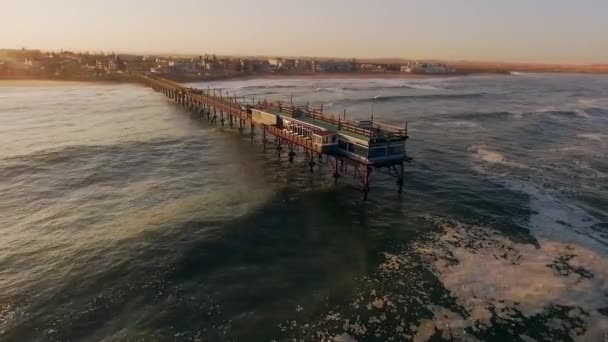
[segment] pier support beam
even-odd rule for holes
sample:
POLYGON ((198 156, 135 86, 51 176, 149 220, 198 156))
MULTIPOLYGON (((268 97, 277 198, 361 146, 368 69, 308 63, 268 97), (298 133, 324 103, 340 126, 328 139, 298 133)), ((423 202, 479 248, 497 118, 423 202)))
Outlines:
POLYGON ((363 199, 366 200, 368 199, 368 195, 370 188, 370 180, 371 172, 372 170, 370 166, 365 166, 365 169, 363 177, 364 181, 363 182, 363 199))
POLYGON ((293 143, 288 143, 289 150, 290 150, 288 155, 289 157, 289 162, 292 163, 293 163, 294 158, 295 154, 294 150, 293 143))
POLYGON ((277 152, 277 157, 280 158, 281 156, 281 152, 283 148, 282 149, 281 142, 281 138, 278 138, 278 144, 276 148, 277 152))
POLYGON ((316 164, 314 160, 314 153, 312 150, 308 153, 307 151, 307 153, 309 156, 309 164, 308 162, 310 173, 313 173, 314 171, 314 167, 316 164))
POLYGON ((338 162, 338 158, 334 158, 335 161, 334 166, 334 171, 332 177, 333 175, 334 180, 334 184, 337 184, 338 180, 338 179, 340 176, 338 162))
POLYGON ((399 167, 400 167, 397 183, 398 187, 398 193, 400 193, 400 195, 403 191, 404 179, 404 165, 402 162, 399 167))

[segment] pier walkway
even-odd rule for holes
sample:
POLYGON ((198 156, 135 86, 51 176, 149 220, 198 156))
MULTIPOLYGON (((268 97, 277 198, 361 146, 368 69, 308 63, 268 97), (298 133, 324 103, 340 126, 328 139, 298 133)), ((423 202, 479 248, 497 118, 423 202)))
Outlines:
POLYGON ((328 162, 331 166, 335 183, 340 177, 350 176, 360 183, 365 200, 370 190, 372 170, 395 178, 399 193, 403 191, 404 177, 404 163, 412 161, 406 154, 405 145, 408 136, 406 123, 403 128, 371 121, 351 121, 342 116, 335 117, 324 114, 322 108, 315 108, 308 105, 300 106, 278 101, 262 101, 247 104, 216 89, 196 89, 165 79, 142 76, 141 81, 148 86, 188 109, 198 118, 206 118, 212 123, 242 131, 248 128, 252 143, 257 130, 261 131, 264 150, 274 137, 274 147, 278 156, 286 150, 291 163, 298 152, 302 152, 308 161, 310 173, 318 162, 328 162))

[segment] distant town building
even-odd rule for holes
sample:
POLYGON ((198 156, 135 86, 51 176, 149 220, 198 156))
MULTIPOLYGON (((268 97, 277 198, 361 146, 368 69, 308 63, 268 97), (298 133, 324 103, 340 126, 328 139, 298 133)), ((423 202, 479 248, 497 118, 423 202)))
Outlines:
POLYGON ((359 68, 359 70, 363 71, 372 72, 384 72, 388 70, 388 68, 386 65, 382 64, 360 63, 362 64, 358 64, 359 68))
POLYGON ((280 65, 279 68, 283 70, 294 70, 296 67, 296 59, 283 59, 283 60, 280 65))
POLYGON ((448 66, 444 64, 438 63, 432 63, 416 61, 417 62, 410 62, 406 65, 402 65, 400 69, 403 72, 412 73, 435 74, 447 73, 451 73, 455 72, 455 69, 448 66))
POLYGON ((272 70, 278 70, 280 67, 282 63, 282 58, 269 58, 268 61, 269 64, 272 70))
POLYGON ((354 70, 354 64, 350 61, 343 61, 329 60, 327 61, 315 62, 315 70, 313 71, 320 72, 349 72, 354 70))
POLYGON ((111 71, 117 71, 122 72, 126 71, 127 65, 125 61, 121 59, 121 57, 117 55, 114 55, 108 62, 108 70, 111 71))
POLYGON ((313 71, 312 66, 313 65, 311 60, 301 59, 296 59, 294 65, 295 70, 302 71, 302 72, 313 71))

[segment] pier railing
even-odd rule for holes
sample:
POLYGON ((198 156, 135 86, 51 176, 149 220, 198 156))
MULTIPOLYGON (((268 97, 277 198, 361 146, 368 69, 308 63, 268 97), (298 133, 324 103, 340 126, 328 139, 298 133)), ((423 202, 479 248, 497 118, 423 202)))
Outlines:
POLYGON ((227 124, 231 129, 236 125, 241 133, 249 122, 251 142, 253 143, 257 124, 262 129, 264 149, 266 149, 268 133, 276 138, 278 158, 281 154, 281 144, 285 144, 289 150, 289 161, 293 162, 300 146, 305 153, 310 171, 314 173, 315 156, 319 157, 318 163, 329 165, 333 171, 332 175, 336 184, 341 176, 352 175, 361 185, 365 200, 370 188, 370 178, 372 169, 388 171, 384 173, 396 178, 399 192, 403 190, 404 170, 404 163, 412 160, 404 153, 389 159, 376 160, 371 154, 341 153, 335 150, 335 143, 325 145, 319 141, 315 142, 308 134, 299 134, 288 127, 284 129, 271 120, 267 123, 255 117, 251 109, 257 108, 266 109, 278 108, 281 113, 297 117, 292 121, 296 124, 310 125, 310 121, 321 129, 326 129, 334 134, 344 130, 355 133, 363 139, 369 139, 371 148, 373 142, 382 145, 386 142, 386 152, 390 146, 402 144, 404 149, 407 136, 407 125, 403 128, 370 121, 349 121, 342 117, 329 116, 323 113, 323 109, 310 106, 295 106, 291 103, 262 101, 257 104, 248 104, 238 101, 237 96, 230 97, 220 93, 195 89, 167 80, 144 76, 140 76, 139 80, 178 104, 188 109, 195 118, 206 118, 213 123, 220 123, 223 128, 227 124), (334 126, 328 128, 323 122, 334 126), (313 118, 308 121, 303 117, 313 118), (353 172, 348 172, 351 167, 353 172))
MULTIPOLYGON (((404 127, 400 127, 370 120, 366 121, 358 121, 348 120, 338 115, 337 119, 324 113, 322 107, 314 107, 308 104, 304 105, 295 105, 291 102, 262 100, 253 105, 253 107, 262 110, 277 109, 282 113, 293 117, 304 116, 308 117, 314 120, 336 126, 338 131, 344 131, 356 134, 369 139, 385 139, 389 140, 398 139, 406 139, 408 136, 407 121, 404 127)), ((246 105, 235 98, 227 96, 225 97, 216 95, 210 90, 204 90, 186 87, 178 83, 164 79, 155 79, 155 81, 175 90, 191 94, 199 95, 201 101, 208 101, 227 110, 235 111, 242 111, 246 105)))
POLYGON ((286 139, 295 143, 296 144, 318 153, 322 152, 321 146, 315 143, 308 137, 304 137, 283 129, 281 129, 275 126, 267 125, 263 125, 265 130, 270 133, 278 137, 286 139))
POLYGON ((407 122, 404 128, 382 123, 367 121, 353 121, 347 120, 338 115, 337 119, 333 116, 329 116, 323 113, 322 108, 318 109, 307 105, 296 106, 290 103, 279 101, 269 101, 265 100, 257 103, 256 107, 263 110, 276 109, 282 113, 294 117, 302 115, 318 121, 327 123, 336 126, 338 130, 346 131, 372 139, 376 138, 391 139, 399 139, 407 137, 407 122))

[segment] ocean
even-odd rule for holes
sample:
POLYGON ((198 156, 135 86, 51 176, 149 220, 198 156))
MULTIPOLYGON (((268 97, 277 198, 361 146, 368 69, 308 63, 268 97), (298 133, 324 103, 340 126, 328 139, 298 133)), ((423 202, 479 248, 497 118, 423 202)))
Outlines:
POLYGON ((415 79, 322 79, 300 78, 234 80, 192 84, 201 88, 221 88, 247 101, 264 98, 322 105, 326 112, 364 120, 370 116, 370 99, 375 97, 374 118, 409 127, 408 154, 415 160, 406 166, 405 192, 398 194, 393 180, 374 173, 369 200, 364 202, 357 184, 344 177, 334 186, 329 166, 319 165, 311 175, 304 155, 297 155, 293 164, 262 148, 260 133, 251 144, 249 135, 193 119, 186 110, 152 90, 138 85, 56 82, 0 81, 0 341, 602 341, 608 338, 608 76, 554 74, 517 74, 415 79))

